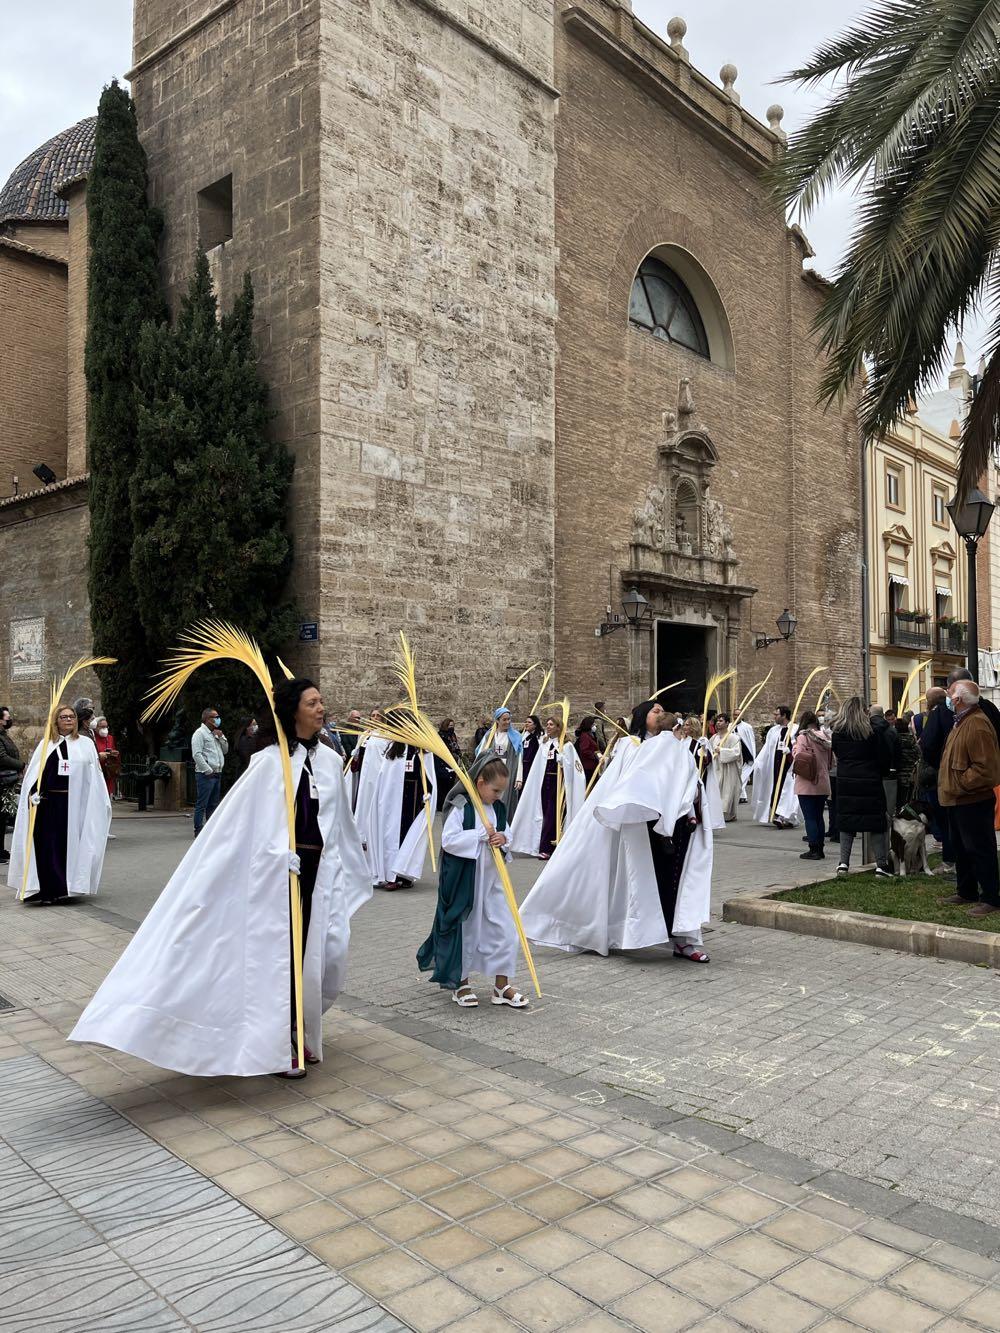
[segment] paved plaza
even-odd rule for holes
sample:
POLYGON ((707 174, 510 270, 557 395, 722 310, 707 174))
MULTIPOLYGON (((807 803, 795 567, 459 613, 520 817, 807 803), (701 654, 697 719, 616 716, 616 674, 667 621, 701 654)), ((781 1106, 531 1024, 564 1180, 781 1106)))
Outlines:
MULTIPOLYGON (((510 1330, 680 1330, 979 1330, 1000 1329, 1000 1183, 996 1147, 1000 1076, 998 979, 990 971, 712 921, 709 968, 682 963, 659 951, 604 960, 537 951, 544 996, 527 1014, 485 1007, 464 1013, 416 976, 412 951, 431 921, 433 885, 377 898, 356 917, 348 993, 326 1020, 326 1060, 301 1083, 179 1077, 117 1053, 66 1045, 64 1035, 186 847, 191 825, 185 818, 117 818, 99 903, 35 912, 5 900, 0 911, 0 988, 15 1007, 0 1013, 3 1228, 0 1329, 74 1333, 94 1329, 365 1329, 500 1333, 510 1330)), ((799 835, 741 826, 719 837, 716 896, 815 877, 799 859, 799 835)), ((538 867, 520 862, 515 877, 524 889, 538 867)))

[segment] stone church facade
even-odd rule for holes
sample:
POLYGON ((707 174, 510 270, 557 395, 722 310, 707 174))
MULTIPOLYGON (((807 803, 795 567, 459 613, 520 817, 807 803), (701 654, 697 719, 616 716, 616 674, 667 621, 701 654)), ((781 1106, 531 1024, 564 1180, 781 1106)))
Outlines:
POLYGON ((695 694, 706 672, 736 666, 747 685, 774 666, 771 699, 786 696, 813 665, 827 664, 842 693, 860 685, 860 456, 851 404, 824 413, 814 405, 820 367, 809 330, 822 282, 802 266, 809 244, 769 204, 759 174, 782 145, 779 114, 766 125, 742 109, 727 66, 721 88, 692 67, 676 20, 667 36, 651 33, 620 2, 504 0, 482 8, 467 0, 136 0, 132 83, 154 200, 165 212, 163 275, 176 305, 199 242, 206 245, 224 306, 249 267, 258 297, 258 341, 280 433, 297 457, 293 502, 297 598, 320 637, 290 654, 340 708, 394 698, 390 663, 398 629, 405 628, 417 652, 429 705, 468 719, 532 661, 555 662, 555 688, 581 712, 599 698, 615 709, 682 674, 695 694), (649 622, 602 636, 597 626, 634 586, 651 606, 649 622), (795 639, 759 654, 752 645, 787 604, 800 620, 795 639))

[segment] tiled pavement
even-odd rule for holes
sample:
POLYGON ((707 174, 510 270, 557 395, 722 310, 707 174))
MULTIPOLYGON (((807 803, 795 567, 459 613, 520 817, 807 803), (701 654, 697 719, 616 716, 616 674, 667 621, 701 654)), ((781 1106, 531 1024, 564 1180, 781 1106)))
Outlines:
POLYGON ((1 1114, 7 1144, 2 1211, 17 1245, 1 1244, 0 1329, 64 1330, 121 1329, 393 1328, 359 1303, 358 1289, 414 1330, 484 1333, 567 1329, 577 1333, 739 1329, 957 1333, 1000 1329, 1000 1231, 948 1214, 695 1121, 658 1124, 650 1104, 590 1106, 585 1092, 556 1091, 545 1063, 517 1069, 516 1056, 356 1002, 327 1016, 326 1062, 301 1083, 178 1077, 128 1057, 64 1044, 92 980, 124 941, 123 933, 76 908, 35 915, 6 902, 1 909, 3 984, 15 979, 9 955, 21 958, 21 978, 50 972, 63 995, 0 1014, 1 1114), (289 1306, 284 1324, 262 1321, 254 1311, 276 1292, 320 1293, 317 1314, 289 1306), (24 1219, 39 1236, 37 1248, 23 1242, 24 1219), (43 1276, 52 1297, 36 1306, 43 1276))

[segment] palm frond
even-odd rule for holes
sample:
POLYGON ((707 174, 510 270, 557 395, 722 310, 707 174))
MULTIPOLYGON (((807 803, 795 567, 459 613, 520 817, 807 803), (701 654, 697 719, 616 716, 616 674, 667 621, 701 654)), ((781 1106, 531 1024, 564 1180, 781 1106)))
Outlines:
POLYGON ((922 662, 918 662, 917 666, 911 671, 906 680, 901 697, 900 707, 901 711, 907 710, 910 691, 915 680, 918 676, 920 672, 933 664, 933 659, 928 659, 922 662))
MULTIPOLYGON (((50 690, 50 703, 47 723, 42 736, 38 773, 36 779, 36 791, 40 792, 49 745, 58 739, 56 716, 62 699, 74 677, 83 670, 100 665, 112 665, 117 662, 117 658, 102 656, 85 656, 76 660, 61 678, 54 678, 50 690)), ((33 846, 33 839, 38 805, 29 804, 28 822, 24 869, 19 897, 22 901, 26 893, 33 846)))
MULTIPOLYGON (((221 661, 234 661, 245 665, 256 677, 272 710, 282 767, 289 849, 295 850, 295 792, 288 744, 282 724, 274 711, 272 678, 260 648, 252 637, 231 623, 215 620, 206 620, 193 625, 181 636, 180 646, 169 655, 164 670, 158 674, 159 683, 154 685, 146 696, 151 701, 141 716, 141 721, 149 721, 162 714, 175 702, 195 671, 204 666, 221 661)), ((302 901, 297 874, 289 873, 289 887, 293 969, 293 985, 296 1013, 296 1044, 300 1069, 304 1067, 303 989, 302 981, 303 933, 302 901)))
POLYGON ((957 481, 957 494, 964 498, 970 490, 978 486, 989 465, 994 450, 1000 437, 1000 316, 990 333, 990 350, 985 371, 963 427, 960 448, 960 462, 957 481))
POLYGON ((667 692, 685 683, 686 678, 682 678, 659 689, 650 696, 650 700, 654 701, 667 692))
POLYGON ((546 671, 535 699, 528 716, 536 716, 542 699, 550 684, 553 672, 551 668, 546 671))
MULTIPOLYGON (((453 766, 454 757, 430 719, 422 712, 416 699, 416 682, 415 661, 405 638, 401 633, 401 643, 396 665, 397 676, 407 685, 407 692, 412 682, 413 692, 405 706, 389 711, 369 728, 383 738, 436 755, 449 767, 453 766)), ((530 948, 522 926, 516 898, 503 855, 498 848, 492 848, 495 863, 536 992, 540 996, 541 992, 530 948)), ((484 827, 493 828, 475 784, 460 768, 456 774, 484 827)))
POLYGON ((716 674, 711 677, 706 687, 702 715, 702 727, 701 736, 705 736, 707 732, 708 712, 711 706, 712 700, 722 684, 736 676, 736 671, 732 669, 725 672, 716 674))
MULTIPOLYGON (((500 706, 500 711, 505 710, 518 687, 526 677, 542 665, 539 661, 526 668, 516 679, 509 689, 500 706)), ((496 731, 496 719, 495 717, 492 726, 480 746, 480 750, 484 751, 490 747, 496 731)), ((551 677, 551 671, 547 674, 551 677)))
POLYGON ((770 818, 773 822, 782 790, 788 757, 795 728, 797 727, 796 718, 800 715, 800 711, 806 691, 816 676, 829 669, 821 665, 814 668, 806 678, 797 696, 788 728, 786 740, 787 748, 782 757, 770 812, 770 818))

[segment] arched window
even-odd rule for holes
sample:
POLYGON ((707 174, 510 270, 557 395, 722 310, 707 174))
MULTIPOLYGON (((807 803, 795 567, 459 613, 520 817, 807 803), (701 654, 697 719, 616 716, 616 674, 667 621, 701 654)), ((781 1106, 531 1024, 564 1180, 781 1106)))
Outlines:
POLYGON ((653 255, 648 255, 641 264, 632 285, 629 308, 629 320, 633 326, 643 329, 664 340, 681 346, 706 359, 710 358, 709 342, 701 315, 690 291, 674 270, 653 255))

